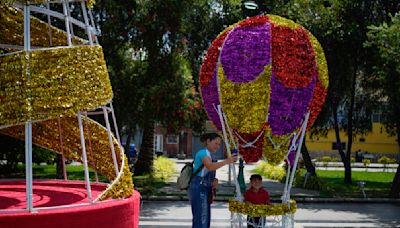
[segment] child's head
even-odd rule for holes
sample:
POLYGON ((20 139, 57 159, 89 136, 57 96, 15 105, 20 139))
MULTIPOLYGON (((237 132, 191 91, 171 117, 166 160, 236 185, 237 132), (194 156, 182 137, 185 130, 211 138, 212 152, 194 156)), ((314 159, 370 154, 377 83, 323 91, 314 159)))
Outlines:
POLYGON ((250 181, 251 187, 256 190, 260 189, 262 186, 262 179, 261 175, 257 174, 253 174, 252 176, 251 174, 250 181))

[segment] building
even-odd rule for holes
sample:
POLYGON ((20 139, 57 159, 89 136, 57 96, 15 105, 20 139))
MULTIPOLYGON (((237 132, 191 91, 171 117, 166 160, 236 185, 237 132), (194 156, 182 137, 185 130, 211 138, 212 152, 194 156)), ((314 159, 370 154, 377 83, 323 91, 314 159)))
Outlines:
MULTIPOLYGON (((400 148, 395 136, 391 136, 387 133, 385 128, 382 123, 376 122, 372 122, 372 130, 364 135, 355 135, 353 141, 352 148, 352 152, 369 153, 371 158, 377 158, 384 155, 388 157, 398 158, 400 154, 400 148)), ((339 156, 337 148, 336 141, 335 133, 333 129, 330 129, 326 137, 314 136, 311 139, 309 133, 307 134, 306 143, 308 149, 312 157, 317 157, 327 155, 334 157, 339 156)), ((345 151, 347 148, 347 133, 343 129, 340 133, 340 138, 342 143, 342 147, 345 151)))

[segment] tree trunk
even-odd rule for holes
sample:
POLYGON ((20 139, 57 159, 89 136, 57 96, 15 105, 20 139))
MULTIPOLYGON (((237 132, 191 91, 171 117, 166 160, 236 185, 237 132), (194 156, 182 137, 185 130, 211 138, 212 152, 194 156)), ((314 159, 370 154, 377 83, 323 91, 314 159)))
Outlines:
MULTIPOLYGON (((400 198, 400 158, 398 158, 399 162, 396 173, 391 186, 391 190, 390 193, 391 197, 396 198, 400 198)), ((399 123, 396 127, 397 137, 397 141, 400 147, 400 125, 399 123)))
POLYGON ((351 97, 350 106, 348 112, 348 126, 347 130, 348 136, 348 142, 346 150, 345 160, 344 164, 345 172, 345 177, 344 182, 348 184, 351 184, 352 180, 351 165, 351 153, 353 138, 353 118, 355 102, 355 90, 357 77, 357 73, 356 69, 353 69, 353 74, 351 91, 351 97))
POLYGON ((65 165, 63 162, 62 155, 60 154, 56 154, 56 178, 59 179, 64 179, 63 173, 63 169, 65 165))
POLYGON ((147 124, 146 125, 143 130, 143 135, 141 147, 137 162, 136 162, 134 167, 135 171, 134 175, 142 175, 149 174, 151 173, 153 169, 154 151, 153 145, 154 139, 154 125, 152 121, 151 123, 147 124))
POLYGON ((312 161, 307 148, 306 145, 306 141, 307 140, 303 139, 303 142, 301 150, 302 155, 305 167, 306 167, 307 172, 311 174, 313 176, 317 176, 315 167, 314 166, 312 163, 312 161))
POLYGON ((129 159, 130 157, 129 158, 130 150, 130 144, 133 132, 133 130, 131 126, 128 126, 127 137, 126 141, 125 142, 125 146, 124 148, 126 157, 129 159))
POLYGON ((346 174, 348 175, 349 173, 350 177, 350 183, 351 181, 351 173, 350 160, 348 163, 346 160, 346 155, 343 150, 341 141, 340 136, 340 132, 337 114, 337 107, 336 102, 333 102, 332 105, 333 106, 332 108, 334 123, 334 127, 336 139, 336 145, 341 158, 341 160, 344 166, 345 170, 345 183, 349 183, 347 182, 346 181, 346 174))

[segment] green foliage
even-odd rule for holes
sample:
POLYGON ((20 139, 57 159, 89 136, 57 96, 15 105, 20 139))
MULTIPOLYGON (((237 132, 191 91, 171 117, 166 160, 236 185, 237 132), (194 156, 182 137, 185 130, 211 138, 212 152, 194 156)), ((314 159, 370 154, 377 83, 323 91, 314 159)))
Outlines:
POLYGON ((386 166, 388 164, 392 164, 396 163, 396 159, 390 158, 386 156, 383 156, 378 159, 378 163, 382 164, 386 166))
POLYGON ((17 172, 17 166, 18 162, 20 162, 24 161, 24 144, 23 142, 7 136, 3 135, 0 134, 0 161, 1 159, 0 166, 0 175, 6 175, 17 172))
POLYGON ((37 147, 35 148, 34 149, 32 155, 32 162, 37 163, 35 164, 46 163, 50 164, 54 163, 54 160, 56 156, 56 153, 42 148, 37 147))
POLYGON ((251 171, 254 173, 256 173, 269 179, 280 181, 281 181, 285 178, 286 174, 286 173, 283 167, 279 166, 273 166, 270 164, 266 162, 262 161, 258 166, 251 171))
POLYGON ((396 159, 391 158, 384 156, 383 156, 378 159, 378 163, 383 164, 384 168, 385 171, 386 169, 388 164, 392 164, 396 163, 396 159))
POLYGON ((175 172, 176 168, 176 163, 169 159, 163 156, 158 156, 154 161, 153 176, 156 178, 164 181, 169 179, 175 172))
POLYGON ((157 194, 160 188, 166 185, 167 184, 163 181, 154 177, 153 175, 146 175, 142 176, 134 176, 133 178, 134 188, 140 192, 142 196, 147 196, 157 194))
POLYGON ((323 165, 326 169, 328 165, 328 163, 332 161, 332 158, 329 156, 323 156, 321 159, 323 163, 323 165))
POLYGON ((351 163, 355 163, 356 160, 355 157, 351 157, 350 160, 351 163))
POLYGON ((382 172, 353 171, 352 172, 352 184, 345 184, 343 181, 344 175, 344 171, 339 171, 317 170, 317 174, 321 181, 323 186, 320 192, 322 196, 335 197, 357 197, 362 198, 363 196, 356 182, 362 181, 366 182, 364 189, 368 197, 377 198, 385 198, 389 196, 389 190, 393 179, 395 175, 394 173, 382 172))
POLYGON ((366 168, 370 165, 371 161, 370 159, 363 159, 362 162, 364 166, 365 168, 366 166, 366 168))
POLYGON ((368 40, 363 44, 376 52, 377 58, 373 65, 373 72, 372 76, 368 78, 368 86, 372 88, 379 97, 384 97, 384 99, 380 99, 382 107, 382 113, 385 117, 382 120, 390 134, 399 137, 400 131, 400 121, 398 117, 400 114, 400 90, 400 36, 398 31, 400 30, 400 13, 390 17, 390 21, 384 22, 378 26, 374 25, 369 27, 368 36, 368 40))
POLYGON ((323 186, 323 184, 318 176, 307 176, 306 178, 306 172, 305 172, 302 170, 297 170, 295 174, 294 186, 312 190, 322 190, 323 186))
MULTIPOLYGON (((36 179, 55 179, 57 178, 56 173, 56 166, 54 165, 33 165, 32 170, 33 168, 33 178, 36 179)), ((75 166, 67 165, 66 168, 68 180, 85 180, 84 171, 84 167, 82 166, 75 166)), ((14 173, 7 173, 9 174, 4 175, 4 177, 9 178, 25 178, 25 165, 23 164, 21 165, 17 165, 17 167, 14 173)), ((89 172, 90 180, 92 181, 96 181, 94 171, 90 169, 89 172)), ((98 173, 99 181, 101 182, 105 182, 105 183, 109 182, 109 180, 101 175, 99 174, 98 173)))

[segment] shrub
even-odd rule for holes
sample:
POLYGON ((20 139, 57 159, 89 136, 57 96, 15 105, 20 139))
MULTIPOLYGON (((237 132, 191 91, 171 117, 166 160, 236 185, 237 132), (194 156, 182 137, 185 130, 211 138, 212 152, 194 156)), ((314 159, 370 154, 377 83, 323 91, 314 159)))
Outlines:
POLYGON ((295 174, 294 186, 297 187, 314 190, 321 190, 323 187, 323 185, 321 181, 318 177, 319 176, 309 176, 307 177, 307 181, 306 183, 305 180, 305 173, 298 170, 295 174), (304 183, 304 181, 305 182, 305 186, 304 183))
POLYGON ((329 156, 323 156, 321 159, 321 160, 323 163, 327 163, 332 161, 332 158, 329 156))
POLYGON ((332 158, 329 156, 324 156, 319 160, 323 162, 323 166, 327 169, 328 165, 328 163, 332 161, 332 158))
POLYGON ((385 165, 393 163, 396 163, 396 160, 385 156, 382 156, 382 157, 378 159, 378 163, 384 164, 385 165))
POLYGON ((167 180, 175 173, 176 169, 176 163, 173 161, 163 156, 158 156, 154 161, 153 173, 155 178, 163 180, 167 180))
POLYGON ((383 164, 385 170, 387 168, 387 164, 396 163, 396 160, 385 156, 382 156, 382 157, 378 159, 378 163, 383 164))
POLYGON ((365 168, 367 169, 371 162, 371 160, 369 159, 363 159, 362 162, 365 168))
POLYGON ((253 173, 256 173, 269 179, 280 181, 282 181, 285 177, 286 173, 283 167, 279 166, 274 166, 266 162, 264 162, 262 161, 254 170, 253 168, 253 173))

